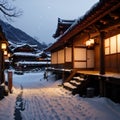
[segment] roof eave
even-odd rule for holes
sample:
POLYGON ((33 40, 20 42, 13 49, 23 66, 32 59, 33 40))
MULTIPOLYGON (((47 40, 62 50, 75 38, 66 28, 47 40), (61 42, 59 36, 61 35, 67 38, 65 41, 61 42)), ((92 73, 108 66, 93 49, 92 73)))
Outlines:
POLYGON ((51 51, 63 45, 65 45, 66 41, 67 43, 69 39, 75 35, 80 32, 87 27, 95 22, 101 18, 105 15, 109 13, 111 11, 120 6, 120 2, 117 0, 111 0, 107 1, 107 0, 105 2, 101 2, 97 3, 97 5, 92 7, 92 9, 88 10, 90 11, 86 13, 88 14, 85 14, 82 20, 78 19, 80 20, 71 28, 60 37, 59 37, 55 43, 53 43, 53 45, 48 48, 47 51, 51 51), (115 5, 115 6, 112 4, 113 2, 115 5))

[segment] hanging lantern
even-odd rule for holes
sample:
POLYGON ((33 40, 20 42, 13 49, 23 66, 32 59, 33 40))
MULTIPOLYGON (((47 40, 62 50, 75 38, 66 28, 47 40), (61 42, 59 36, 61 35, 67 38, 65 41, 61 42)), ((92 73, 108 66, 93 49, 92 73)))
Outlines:
POLYGON ((4 50, 7 48, 7 44, 4 42, 2 43, 1 44, 1 49, 4 50))
POLYGON ((4 52, 4 56, 7 56, 8 53, 6 49, 4 52))
POLYGON ((86 41, 86 46, 90 46, 90 41, 88 41, 90 40, 86 41))
POLYGON ((94 44, 94 39, 90 39, 90 44, 94 44))
POLYGON ((8 54, 8 58, 11 56, 9 52, 8 54))

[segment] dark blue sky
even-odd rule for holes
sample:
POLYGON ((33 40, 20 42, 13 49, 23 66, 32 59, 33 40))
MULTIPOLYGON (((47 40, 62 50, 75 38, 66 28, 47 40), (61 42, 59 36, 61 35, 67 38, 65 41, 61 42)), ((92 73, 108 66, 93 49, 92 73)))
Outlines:
POLYGON ((52 38, 52 36, 56 30, 58 17, 65 19, 71 20, 72 19, 76 19, 85 14, 95 3, 99 1, 100 0, 14 0, 13 3, 15 6, 23 10, 23 15, 18 18, 15 19, 13 23, 11 23, 13 26, 19 28, 31 36, 34 37, 38 38, 40 42, 44 42, 43 41, 47 43, 53 42, 56 40, 52 38))

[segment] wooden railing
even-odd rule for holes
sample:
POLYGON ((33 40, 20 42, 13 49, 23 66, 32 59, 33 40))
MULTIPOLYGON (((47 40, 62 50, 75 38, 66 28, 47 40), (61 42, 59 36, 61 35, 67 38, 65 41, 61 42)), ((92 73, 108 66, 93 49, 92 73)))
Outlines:
POLYGON ((73 69, 73 70, 70 75, 64 82, 67 82, 71 80, 76 73, 77 71, 77 69, 73 69))

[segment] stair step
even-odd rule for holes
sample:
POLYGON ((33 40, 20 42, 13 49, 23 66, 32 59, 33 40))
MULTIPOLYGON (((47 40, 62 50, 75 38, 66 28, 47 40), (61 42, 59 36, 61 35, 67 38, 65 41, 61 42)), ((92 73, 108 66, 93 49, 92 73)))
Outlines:
POLYGON ((72 80, 69 82, 75 85, 80 85, 81 84, 80 80, 79 82, 75 80, 72 80))
POLYGON ((73 89, 67 86, 63 86, 66 90, 73 91, 73 89))
POLYGON ((85 79, 78 76, 77 77, 73 77, 73 79, 81 81, 84 81, 85 79))
POLYGON ((72 89, 76 89, 76 86, 72 85, 70 82, 66 82, 63 84, 65 88, 66 86, 72 89))

